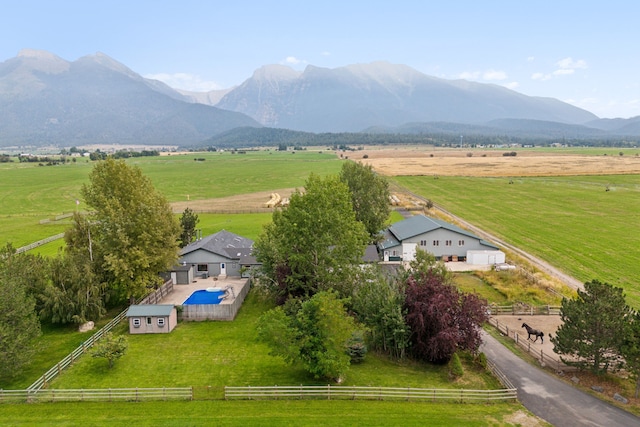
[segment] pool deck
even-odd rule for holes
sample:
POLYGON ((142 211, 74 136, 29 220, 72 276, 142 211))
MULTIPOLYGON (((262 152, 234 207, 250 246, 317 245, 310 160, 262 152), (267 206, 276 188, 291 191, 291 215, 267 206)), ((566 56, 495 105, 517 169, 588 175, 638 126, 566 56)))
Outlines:
MULTIPOLYGON (((188 284, 174 285, 174 289, 172 293, 166 296, 159 304, 165 304, 182 305, 185 300, 195 291, 200 290, 205 290, 210 287, 225 289, 230 286, 233 290, 233 295, 238 295, 241 289, 245 286, 249 286, 249 279, 237 277, 228 277, 224 279, 217 279, 213 277, 207 278, 199 278, 188 284)), ((222 305, 227 304, 231 304, 235 298, 230 297, 219 302, 222 305)))

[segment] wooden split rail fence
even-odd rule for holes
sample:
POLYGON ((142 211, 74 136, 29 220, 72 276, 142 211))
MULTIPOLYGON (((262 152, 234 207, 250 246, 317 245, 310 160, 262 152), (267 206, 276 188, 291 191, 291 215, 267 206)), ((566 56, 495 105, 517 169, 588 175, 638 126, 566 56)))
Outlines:
MULTIPOLYGON (((53 379, 69 366, 84 353, 93 346, 96 342, 120 323, 125 317, 128 309, 125 309, 115 317, 108 323, 80 345, 63 359, 51 368, 26 389, 30 393, 38 393, 53 379)), ((173 285, 170 279, 159 289, 141 301, 145 301, 149 298, 157 298, 154 294, 165 292, 168 287, 173 285)))
POLYGON ((363 400, 378 400, 435 401, 450 400, 460 402, 477 402, 508 401, 517 399, 517 392, 516 388, 492 390, 442 389, 374 387, 335 386, 329 385, 325 386, 303 386, 225 387, 225 400, 238 399, 254 400, 262 399, 267 400, 290 399, 363 400))
POLYGON ((514 304, 516 305, 489 305, 490 315, 560 315, 561 306, 543 305, 535 306, 514 304))
POLYGON ((99 389, 44 389, 40 390, 36 393, 28 390, 0 390, 0 403, 30 403, 64 401, 150 401, 173 400, 193 400, 193 391, 192 387, 184 387, 180 388, 121 388, 99 389))

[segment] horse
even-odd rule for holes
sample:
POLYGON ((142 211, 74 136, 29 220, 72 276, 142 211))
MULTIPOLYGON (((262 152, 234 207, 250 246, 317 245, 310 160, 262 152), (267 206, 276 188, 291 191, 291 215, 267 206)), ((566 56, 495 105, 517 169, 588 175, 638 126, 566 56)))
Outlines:
POLYGON ((522 325, 523 328, 526 328, 528 335, 528 339, 530 339, 531 335, 535 335, 535 339, 534 342, 536 342, 539 336, 541 338, 541 342, 544 343, 544 333, 531 327, 528 324, 524 323, 522 325))

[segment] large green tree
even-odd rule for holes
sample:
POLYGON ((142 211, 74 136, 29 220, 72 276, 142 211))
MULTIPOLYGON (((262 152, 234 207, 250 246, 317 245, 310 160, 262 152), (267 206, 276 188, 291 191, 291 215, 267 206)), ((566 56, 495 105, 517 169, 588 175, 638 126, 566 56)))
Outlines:
POLYGON ((378 269, 373 269, 370 277, 364 277, 355 288, 351 301, 351 305, 359 321, 367 327, 367 342, 372 348, 398 358, 403 358, 408 347, 410 330, 406 324, 403 310, 404 300, 404 288, 401 282, 385 276, 378 269))
POLYGON ((372 240, 376 240, 383 228, 390 215, 389 188, 387 180, 374 172, 371 165, 365 165, 356 162, 348 161, 343 164, 340 174, 340 178, 349 188, 353 206, 357 219, 363 223, 372 240))
POLYGON ((90 230, 87 234, 90 253, 95 262, 99 262, 101 272, 118 299, 132 299, 144 295, 150 287, 158 284, 159 278, 158 273, 169 268, 177 261, 180 227, 165 197, 155 190, 150 180, 144 176, 139 168, 127 165, 124 160, 114 160, 109 158, 96 164, 89 177, 91 183, 83 186, 81 192, 87 204, 95 212, 90 218, 90 230))
POLYGON ((368 238, 364 226, 356 219, 351 202, 350 193, 346 185, 334 176, 322 178, 312 174, 305 183, 305 192, 296 191, 291 195, 289 206, 274 211, 272 223, 266 225, 254 246, 256 258, 262 263, 263 283, 267 283, 278 298, 279 302, 283 302, 290 297, 309 297, 319 291, 334 289, 339 291, 342 296, 350 296, 355 276, 354 270, 361 261, 368 238))
POLYGON ((550 338, 555 347, 555 352, 561 355, 561 360, 566 363, 581 368, 588 368, 595 373, 605 373, 619 357, 621 347, 624 341, 628 323, 631 317, 631 311, 625 300, 623 289, 595 280, 585 283, 584 290, 579 290, 576 299, 563 299, 560 312, 562 323, 555 336, 550 338))
POLYGON ((30 257, 24 254, 16 254, 14 249, 9 244, 0 250, 0 379, 9 378, 19 373, 21 369, 30 359, 34 352, 34 341, 40 334, 40 324, 35 309, 35 298, 29 294, 29 289, 23 278, 23 260, 30 257))
POLYGON ((354 319, 348 315, 343 303, 335 292, 319 292, 309 299, 301 303, 291 301, 286 307, 280 306, 264 314, 260 319, 258 329, 259 338, 270 346, 272 355, 280 356, 288 363, 301 363, 314 377, 340 381, 348 370, 351 357, 348 352, 348 345, 357 329, 354 319))

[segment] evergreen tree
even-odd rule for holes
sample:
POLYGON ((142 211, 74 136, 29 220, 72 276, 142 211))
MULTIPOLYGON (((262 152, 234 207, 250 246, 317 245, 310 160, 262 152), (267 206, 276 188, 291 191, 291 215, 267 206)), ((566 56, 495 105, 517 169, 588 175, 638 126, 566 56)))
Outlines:
POLYGON ((180 218, 181 232, 179 240, 180 240, 180 247, 184 247, 193 241, 196 235, 196 227, 199 222, 198 215, 194 213, 191 209, 187 207, 183 212, 180 218))
POLYGON ((584 291, 579 290, 576 299, 563 299, 561 307, 561 314, 562 323, 555 336, 550 339, 555 347, 555 352, 568 357, 561 356, 561 360, 566 364, 589 369, 595 373, 605 373, 619 357, 620 351, 631 315, 631 311, 625 301, 625 297, 622 289, 596 280, 585 283, 584 291))

